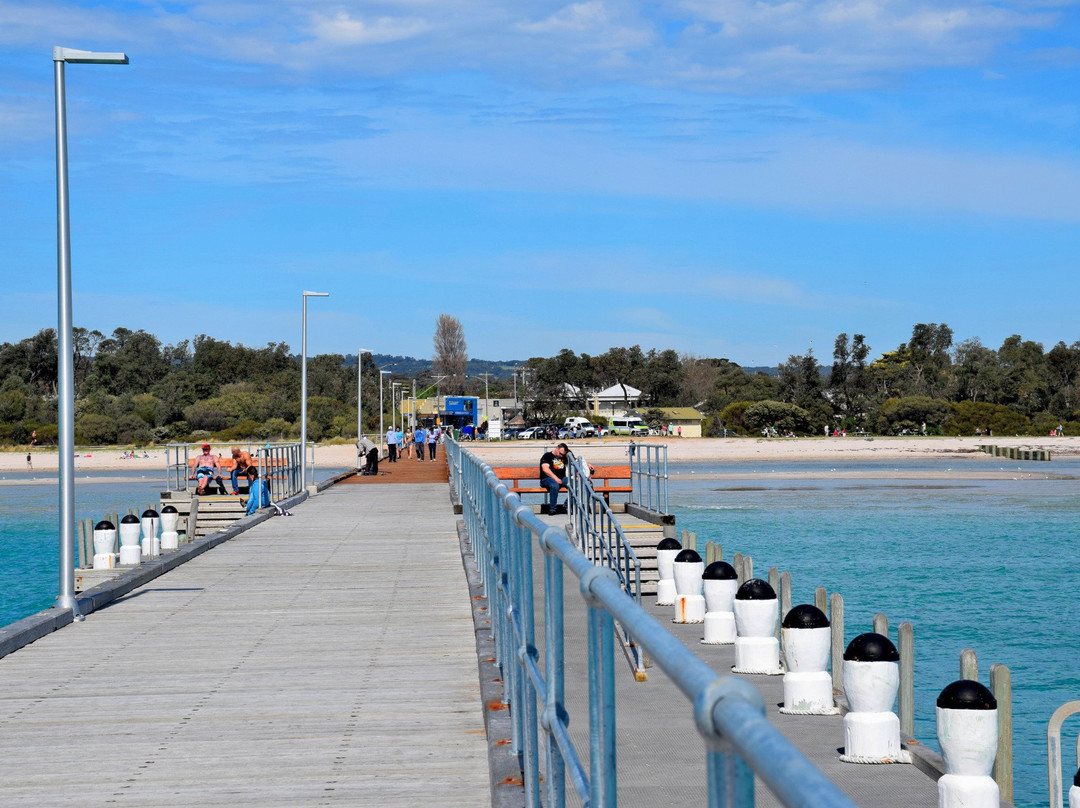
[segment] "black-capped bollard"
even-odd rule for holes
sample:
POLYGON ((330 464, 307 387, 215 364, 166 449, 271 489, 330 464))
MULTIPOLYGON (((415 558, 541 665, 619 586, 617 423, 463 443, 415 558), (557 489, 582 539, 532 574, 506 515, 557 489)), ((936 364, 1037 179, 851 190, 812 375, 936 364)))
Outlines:
POLYGON ((737 632, 735 643, 735 664, 732 671, 739 673, 778 675, 782 673, 779 660, 779 643, 775 636, 779 605, 775 591, 765 580, 752 579, 745 582, 736 592, 733 607, 737 632))
POLYGON ((791 714, 834 715, 838 713, 833 701, 832 681, 827 669, 831 645, 831 635, 830 624, 825 614, 814 605, 802 604, 792 608, 784 618, 782 623, 783 653, 786 670, 784 677, 784 705, 780 712, 791 714))
POLYGON ((117 532, 115 525, 109 520, 102 520, 95 525, 93 538, 94 546, 93 569, 112 569, 118 564, 118 556, 116 552, 117 532))
POLYGON ((159 536, 160 516, 156 510, 149 508, 142 513, 141 524, 143 536, 141 549, 143 556, 153 558, 160 555, 160 540, 159 536))
MULTIPOLYGON (((938 697, 936 704, 937 733, 947 773, 938 780, 939 808, 996 808, 1000 801, 999 787, 991 775, 997 750, 997 702, 990 690, 976 680, 958 680, 945 687, 938 697)), ((1070 808, 1072 807, 1072 788, 1070 794, 1070 808)))
POLYGON ((179 518, 179 514, 176 508, 170 504, 166 504, 161 511, 161 529, 160 546, 162 550, 177 550, 179 546, 179 536, 177 529, 179 518))
POLYGON ((657 562, 659 578, 657 588, 657 605, 674 605, 677 594, 674 579, 674 560, 682 548, 680 543, 674 538, 665 538, 657 546, 657 562))
POLYGON ((899 686, 899 655, 895 646, 887 637, 872 632, 858 635, 850 642, 844 654, 843 670, 845 691, 850 711, 844 716, 845 751, 840 760, 852 763, 881 763, 910 762, 910 755, 900 749, 899 720, 893 709, 899 686))
POLYGON ((121 518, 119 529, 120 546, 119 563, 123 565, 132 565, 141 563, 142 553, 139 542, 141 527, 139 518, 130 513, 121 518))
POLYGON ((702 642, 708 644, 734 644, 737 635, 733 607, 735 595, 738 588, 737 573, 731 565, 723 561, 717 561, 707 566, 702 575, 702 580, 706 605, 706 612, 704 620, 704 637, 702 642))
POLYGON ((705 613, 705 600, 702 594, 704 564, 699 554, 695 550, 687 548, 679 552, 673 564, 673 571, 676 590, 675 611, 674 623, 700 623, 704 621, 705 613))

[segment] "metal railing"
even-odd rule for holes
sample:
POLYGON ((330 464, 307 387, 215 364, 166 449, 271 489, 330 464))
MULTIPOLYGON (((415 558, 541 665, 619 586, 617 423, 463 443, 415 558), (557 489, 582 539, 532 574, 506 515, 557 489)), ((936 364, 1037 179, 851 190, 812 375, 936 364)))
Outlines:
MULTIPOLYGON (((260 477, 268 482, 271 498, 275 500, 285 499, 301 492, 304 486, 301 451, 299 442, 267 444, 259 446, 248 444, 245 448, 257 462, 260 477)), ((192 454, 193 444, 166 444, 166 484, 169 491, 188 491, 195 487, 195 481, 189 480, 191 457, 198 455, 198 449, 192 454)), ((230 447, 217 447, 226 453, 230 447)), ((222 478, 229 476, 223 471, 222 478)))
POLYGON ((666 444, 636 444, 631 442, 628 448, 633 492, 630 496, 630 502, 657 513, 668 514, 668 448, 666 444))
POLYGON ((589 477, 581 468, 582 460, 571 454, 565 482, 570 506, 568 510, 574 534, 578 541, 578 548, 594 563, 600 564, 615 571, 625 592, 639 602, 641 597, 641 564, 614 515, 607 501, 594 490, 589 477))
MULTIPOLYGON (((1062 771, 1063 759, 1061 735, 1063 722, 1070 716, 1080 712, 1080 701, 1070 701, 1058 708, 1053 714, 1048 724, 1047 736, 1048 746, 1049 802, 1050 808, 1062 808, 1070 802, 1063 794, 1063 784, 1062 771)), ((1080 736, 1078 736, 1076 747, 1076 766, 1080 768, 1080 736)))
POLYGON ((705 772, 710 808, 751 808, 754 804, 754 779, 756 774, 785 806, 853 807, 853 803, 767 720, 761 695, 749 682, 714 672, 627 595, 613 570, 593 564, 568 538, 564 530, 544 523, 494 476, 490 467, 450 440, 445 447, 484 591, 512 722, 512 751, 520 757, 527 806, 564 806, 568 782, 584 806, 610 808, 617 806, 616 723, 614 628, 616 621, 629 632, 686 697, 705 748, 705 772), (576 577, 587 610, 588 764, 584 762, 570 735, 565 693, 564 569, 576 577), (543 585, 534 582, 533 539, 543 554, 543 585), (538 596, 543 616, 543 660, 538 649, 535 616, 538 596))

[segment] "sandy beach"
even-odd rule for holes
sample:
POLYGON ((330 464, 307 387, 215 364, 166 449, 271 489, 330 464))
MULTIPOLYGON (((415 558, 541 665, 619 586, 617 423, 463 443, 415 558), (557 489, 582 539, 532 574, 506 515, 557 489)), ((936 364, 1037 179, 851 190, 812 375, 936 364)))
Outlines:
MULTIPOLYGON (((977 445, 987 444, 1049 450, 1054 457, 1080 456, 1080 437, 1042 438, 887 438, 819 438, 788 439, 735 438, 715 439, 645 439, 637 443, 667 443, 669 463, 724 461, 847 461, 874 459, 929 458, 957 459, 978 457, 977 445)), ((135 476, 161 471, 165 468, 165 450, 153 448, 140 452, 137 458, 123 458, 123 450, 104 448, 76 449, 76 472, 129 471, 135 476)), ((508 441, 468 444, 468 448, 490 463, 503 465, 526 465, 536 462, 547 444, 540 441, 508 441)), ((569 441, 574 451, 594 463, 612 464, 626 461, 627 441, 610 439, 569 441)), ((355 448, 351 445, 317 446, 314 460, 319 467, 352 467, 355 463, 355 448)), ((32 452, 33 472, 38 473, 57 472, 58 456, 56 450, 36 449, 32 452)), ((26 450, 0 452, 0 474, 26 471, 26 450)), ((1046 473, 1053 467, 1047 464, 1027 462, 1025 466, 1046 473)), ((215 447, 215 451, 228 457, 228 447, 215 447)), ((199 453, 193 447, 192 457, 199 453)))

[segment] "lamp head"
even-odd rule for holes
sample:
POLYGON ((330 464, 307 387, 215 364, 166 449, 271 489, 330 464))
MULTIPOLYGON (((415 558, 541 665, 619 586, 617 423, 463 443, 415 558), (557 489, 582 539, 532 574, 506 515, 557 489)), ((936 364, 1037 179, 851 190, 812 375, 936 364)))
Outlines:
POLYGON ((53 50, 53 61, 77 64, 129 64, 128 56, 123 53, 115 53, 93 52, 56 46, 53 50))

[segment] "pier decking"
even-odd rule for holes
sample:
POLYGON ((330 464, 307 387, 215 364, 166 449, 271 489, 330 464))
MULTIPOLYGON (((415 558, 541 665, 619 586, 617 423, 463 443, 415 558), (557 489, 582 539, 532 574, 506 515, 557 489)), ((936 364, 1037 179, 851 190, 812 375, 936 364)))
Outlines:
MULTIPOLYGON (((360 485, 337 485, 294 508, 294 516, 269 519, 101 610, 0 660, 0 790, 4 805, 307 806, 349 805, 412 806, 433 800, 448 806, 490 806, 489 742, 496 756, 509 754, 505 738, 485 738, 472 610, 447 484, 373 485, 370 478, 360 485)), ((616 672, 620 806, 700 806, 706 803, 703 750, 689 704, 657 667, 639 684, 621 658, 616 672)), ((860 806, 937 806, 935 782, 910 765, 860 766, 838 762, 843 733, 840 717, 778 716, 782 677, 749 676, 763 693, 770 719, 860 806)), ((583 756, 588 750, 584 642, 568 640, 566 702, 572 717, 570 732, 583 756)), ((673 633, 719 673, 729 672, 733 649, 699 644, 701 626, 671 626, 673 633)), ((566 581, 567 629, 584 637, 584 610, 576 586, 566 581)), ((661 623, 670 623, 670 609, 654 607, 650 596, 645 605, 661 623)), ((756 805, 777 806, 776 798, 759 785, 756 805)), ((500 789, 500 806, 515 803, 500 789)), ((566 517, 546 517, 551 524, 565 524, 566 517)))
POLYGON ((294 516, 272 519, 153 581, 111 605, 0 660, 0 799, 4 806, 106 805, 203 806, 414 806, 435 798, 442 805, 474 807, 490 803, 487 756, 479 693, 474 632, 453 514, 444 485, 337 486, 294 509, 294 516))

